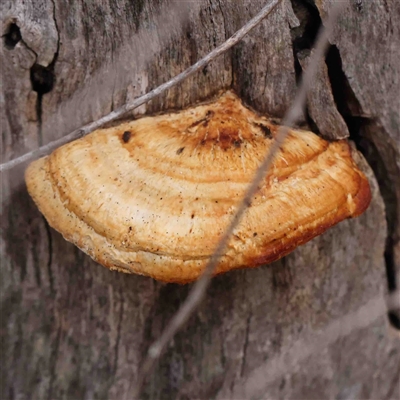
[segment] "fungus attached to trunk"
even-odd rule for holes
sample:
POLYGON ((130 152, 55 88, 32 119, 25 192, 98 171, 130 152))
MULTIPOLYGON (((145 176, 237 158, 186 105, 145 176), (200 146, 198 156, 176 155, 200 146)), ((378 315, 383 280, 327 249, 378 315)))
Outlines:
MULTIPOLYGON (((244 107, 232 92, 227 92, 216 101, 175 113, 143 118, 98 131, 59 148, 50 155, 32 163, 25 174, 29 192, 51 226, 98 262, 111 269, 150 276, 161 281, 185 283, 197 279, 203 270, 236 209, 259 164, 274 140, 278 127, 265 118, 244 107)), ((217 266, 216 274, 238 268, 253 267, 274 261, 346 218, 358 216, 367 208, 371 197, 368 182, 352 160, 349 144, 344 141, 330 143, 307 131, 292 129, 235 232, 217 266)))

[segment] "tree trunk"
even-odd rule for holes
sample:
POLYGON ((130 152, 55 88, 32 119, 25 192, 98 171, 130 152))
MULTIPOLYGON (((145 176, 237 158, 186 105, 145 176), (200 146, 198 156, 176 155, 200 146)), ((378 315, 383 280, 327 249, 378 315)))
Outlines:
MULTIPOLYGON (((332 398, 399 399, 400 352, 399 335, 389 323, 385 298, 389 288, 394 294, 400 268, 400 119, 399 115, 400 31, 400 4, 397 0, 351 1, 338 23, 326 61, 312 86, 305 122, 323 135, 337 137, 348 134, 362 153, 357 161, 369 178, 374 198, 367 212, 355 220, 346 220, 278 262, 255 269, 233 272, 213 279, 206 299, 173 341, 144 389, 143 398, 196 398, 243 399, 247 398, 324 399, 332 398), (327 121, 334 121, 332 131, 327 121)), ((2 78, 1 104, 2 162, 15 157, 66 134, 170 79, 224 41, 260 10, 266 1, 201 0, 193 2, 151 0, 141 1, 117 0, 104 1, 6 0, 0 5, 2 78)), ((1 309, 2 331, 2 399, 129 399, 146 351, 184 299, 191 287, 157 283, 149 278, 111 272, 97 264, 50 228, 29 197, 23 179, 24 165, 2 174, 1 309)), ((297 81, 318 28, 328 17, 330 0, 283 0, 276 10, 231 51, 162 96, 135 111, 134 115, 189 106, 231 87, 255 110, 281 118, 294 96, 297 81)), ((399 313, 392 307, 391 322, 399 325, 399 313)))

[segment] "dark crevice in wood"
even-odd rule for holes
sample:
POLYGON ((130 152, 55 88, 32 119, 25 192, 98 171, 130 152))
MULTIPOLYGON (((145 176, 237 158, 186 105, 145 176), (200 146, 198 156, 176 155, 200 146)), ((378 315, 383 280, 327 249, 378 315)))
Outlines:
POLYGON ((369 138, 363 136, 363 132, 369 124, 374 124, 370 119, 361 117, 348 116, 344 119, 348 125, 352 140, 355 142, 358 150, 362 153, 372 169, 376 177, 383 200, 385 204, 385 208, 388 232, 385 249, 385 258, 388 287, 389 292, 395 292, 399 284, 396 281, 396 271, 394 257, 394 240, 395 230, 398 223, 398 216, 396 212, 396 205, 397 201, 394 189, 396 184, 391 181, 383 158, 373 141, 369 138))
POLYGON ((296 78, 296 84, 298 85, 300 82, 302 74, 302 70, 297 54, 295 50, 295 46, 293 44, 293 51, 294 63, 294 67, 296 78))
POLYGON ((297 53, 303 50, 312 48, 321 25, 321 19, 317 9, 308 2, 303 0, 291 0, 293 10, 300 23, 300 26, 291 29, 291 33, 293 44, 294 52, 297 53))
MULTIPOLYGON (((39 255, 36 251, 32 251, 32 262, 34 271, 35 279, 37 285, 40 289, 42 286, 41 267, 41 261, 39 257, 39 255)), ((37 239, 36 234, 32 239, 32 243, 34 247, 38 247, 37 239)))
POLYGON ((30 79, 33 91, 37 92, 36 110, 38 125, 39 146, 43 146, 42 124, 43 108, 43 96, 53 90, 56 81, 55 72, 54 72, 59 53, 60 41, 60 36, 56 16, 55 0, 52 0, 53 8, 53 17, 58 36, 57 37, 57 47, 52 60, 48 66, 44 66, 40 64, 36 63, 30 68, 30 79))
POLYGON ((118 364, 118 360, 119 346, 121 338, 121 331, 123 318, 124 308, 124 302, 123 297, 120 302, 120 306, 118 323, 117 330, 117 336, 114 351, 113 374, 116 375, 118 364))
POLYGON ((16 23, 11 23, 8 27, 5 34, 3 36, 4 44, 6 48, 6 49, 10 50, 14 49, 16 45, 20 42, 22 38, 21 34, 20 29, 16 23))
POLYGON ((400 317, 399 313, 394 310, 389 310, 388 314, 389 320, 392 326, 397 329, 400 330, 400 317))
POLYGON ((28 260, 26 251, 22 251, 23 246, 28 246, 29 239, 34 235, 32 235, 34 214, 33 203, 27 196, 25 187, 19 186, 12 194, 8 200, 7 204, 4 204, 1 222, 8 220, 8 224, 2 232, 5 243, 5 253, 10 258, 12 265, 20 267, 15 271, 19 271, 18 284, 22 284, 25 280, 27 276, 27 268, 28 260), (24 235, 20 235, 22 231, 24 235))
POLYGON ((60 32, 56 16, 56 11, 55 0, 51 0, 53 5, 53 16, 54 22, 57 32, 57 44, 56 51, 53 58, 52 63, 51 61, 50 65, 54 73, 54 66, 58 59, 60 46, 60 32))
POLYGON ((60 342, 61 335, 61 331, 62 329, 60 324, 57 331, 57 335, 53 347, 50 358, 50 374, 51 372, 50 378, 48 396, 48 400, 50 400, 54 398, 53 393, 53 389, 56 379, 56 365, 58 357, 60 342))
MULTIPOLYGON (((304 0, 291 0, 293 10, 300 23, 301 24, 297 27, 290 29, 291 33, 292 45, 294 64, 294 68, 296 76, 296 83, 299 84, 302 76, 302 68, 299 59, 299 53, 310 50, 312 47, 322 23, 317 9, 304 0)), ((310 116, 307 105, 304 108, 305 120, 310 129, 315 133, 319 133, 318 127, 314 120, 310 116)))
MULTIPOLYGON (((395 240, 394 242, 395 231, 398 221, 398 217, 396 211, 396 195, 394 191, 394 186, 396 183, 390 181, 388 172, 381 154, 375 145, 373 141, 368 138, 362 136, 363 124, 368 125, 370 121, 360 121, 354 116, 349 124, 360 124, 359 131, 351 131, 351 138, 356 144, 357 148, 364 156, 371 167, 378 183, 381 195, 385 204, 385 212, 388 232, 386 239, 384 256, 386 269, 387 285, 389 293, 396 293, 398 286, 394 252, 395 240)), ((388 318, 391 325, 396 329, 400 329, 400 310, 388 308, 388 318)))
POLYGON ((243 351, 241 363, 240 372, 240 377, 243 377, 244 375, 245 368, 247 356, 247 351, 249 343, 250 324, 251 320, 252 314, 250 313, 247 318, 245 336, 243 346, 243 351))
POLYGON ((30 72, 30 78, 33 91, 37 92, 36 111, 38 124, 39 136, 39 143, 40 147, 43 143, 42 136, 42 116, 43 112, 42 108, 43 100, 43 96, 48 93, 53 89, 55 82, 54 68, 55 58, 52 62, 47 68, 41 65, 36 63, 31 67, 30 72))
POLYGON ((31 68, 30 73, 30 78, 32 86, 33 91, 37 92, 36 109, 36 113, 38 124, 38 134, 39 138, 38 145, 41 146, 43 145, 42 132, 42 109, 43 95, 48 92, 52 90, 54 82, 54 77, 51 72, 47 68, 35 63, 31 68))
POLYGON ((48 242, 48 251, 49 255, 47 265, 48 276, 49 278, 50 292, 53 298, 55 297, 54 279, 51 266, 52 266, 53 252, 53 245, 51 232, 50 227, 46 219, 42 216, 42 218, 47 236, 48 242))
POLYGON ((362 111, 361 106, 353 91, 343 70, 341 58, 338 48, 334 45, 331 45, 327 53, 326 60, 326 64, 328 68, 328 73, 331 84, 333 94, 338 111, 342 115, 344 119, 354 116, 362 116, 362 111))
MULTIPOLYGON (((377 180, 382 198, 385 204, 385 209, 387 225, 388 230, 384 255, 385 259, 387 282, 389 292, 395 292, 398 286, 396 279, 396 269, 394 257, 394 240, 396 228, 399 220, 396 209, 397 200, 395 190, 396 182, 392 182, 384 160, 382 155, 372 139, 364 134, 368 127, 377 124, 374 120, 362 115, 362 108, 357 99, 343 70, 341 57, 338 48, 332 44, 326 58, 326 63, 328 67, 328 72, 333 94, 338 110, 342 116, 348 127, 350 134, 350 139, 354 141, 358 149, 363 155, 372 169, 377 180)), ((400 329, 400 315, 396 312, 388 310, 389 320, 395 328, 400 329)))

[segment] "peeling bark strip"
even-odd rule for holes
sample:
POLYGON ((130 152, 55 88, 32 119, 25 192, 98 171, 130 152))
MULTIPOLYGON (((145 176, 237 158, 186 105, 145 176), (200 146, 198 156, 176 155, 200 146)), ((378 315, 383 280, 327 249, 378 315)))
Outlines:
MULTIPOLYGON (((325 62, 322 62, 313 81, 307 96, 307 105, 310 116, 315 123, 322 137, 326 139, 335 140, 344 139, 349 137, 349 132, 346 124, 338 110, 333 96, 327 68, 325 62)), ((303 70, 305 70, 310 60, 310 56, 305 52, 297 54, 299 61, 303 70)))
MULTIPOLYGON (((145 278, 110 273, 73 248, 50 228, 51 244, 42 218, 28 197, 23 182, 23 167, 17 167, 1 174, 2 209, 0 251, 1 266, 2 374, 0 393, 2 398, 75 399, 91 398, 132 399, 130 383, 136 381, 143 355, 187 295, 188 288, 172 285, 161 285, 145 278), (40 273, 40 288, 37 284, 36 271, 40 273)), ((384 256, 386 234, 385 209, 374 175, 365 163, 360 161, 372 187, 373 200, 369 209, 361 218, 347 221, 301 248, 284 260, 292 275, 287 285, 277 285, 274 270, 281 268, 281 262, 255 270, 233 273, 212 281, 204 302, 182 331, 178 333, 145 389, 142 398, 233 398, 231 388, 237 389, 270 360, 274 362, 285 349, 289 349, 308 332, 325 332, 333 321, 352 315, 386 289, 384 256), (249 314, 251 321, 245 361, 242 354, 249 314), (244 378, 237 381, 243 364, 244 378)), ((190 12, 184 23, 175 15, 170 1, 99 1, 54 2, 60 45, 58 57, 54 67, 55 85, 42 99, 42 132, 44 144, 52 141, 167 81, 221 43, 255 15, 265 5, 265 1, 235 2, 224 0, 190 2, 190 12), (172 21, 176 28, 171 36, 166 30, 161 21, 172 21)), ((361 112, 351 111, 353 118, 372 118, 360 131, 365 139, 373 139, 387 171, 387 185, 398 189, 398 123, 399 25, 393 22, 400 19, 399 2, 392 0, 362 1, 360 12, 353 1, 337 25, 339 31, 331 41, 337 46, 349 84, 361 106, 361 112)), ((293 97, 296 84, 291 32, 288 22, 292 2, 284 0, 271 17, 248 35, 240 45, 212 62, 202 71, 141 108, 140 113, 184 108, 232 86, 258 111, 280 118, 293 97)), ((269 398, 331 398, 400 399, 398 384, 399 347, 384 318, 377 318, 321 351, 314 350, 299 369, 280 375, 264 389, 269 398)), ((0 1, 1 34, 6 33, 10 22, 19 26, 22 39, 10 50, 2 37, 0 46, 3 74, 0 100, 2 136, 2 162, 36 149, 38 145, 37 98, 30 81, 30 69, 37 61, 21 21, 39 19, 41 10, 53 10, 50 2, 32 1, 13 15, 4 13, 23 1, 0 1)), ((55 46, 48 44, 52 23, 51 14, 39 27, 44 58, 48 49, 52 60, 55 46)), ((325 20, 328 1, 306 2, 317 14, 316 2, 325 20)), ((399 202, 395 201, 386 201, 396 212, 399 202)), ((351 134, 358 129, 355 123, 349 125, 351 134)), ((396 233, 399 225, 392 222, 396 233)))

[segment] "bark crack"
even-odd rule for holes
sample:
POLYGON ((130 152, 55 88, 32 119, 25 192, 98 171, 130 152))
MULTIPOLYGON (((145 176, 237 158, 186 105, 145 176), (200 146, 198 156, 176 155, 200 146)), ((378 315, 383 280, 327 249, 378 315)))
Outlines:
POLYGON ((372 169, 378 183, 381 195, 385 204, 385 210, 388 229, 385 252, 385 259, 387 272, 388 288, 390 292, 396 290, 397 286, 395 269, 393 257, 393 239, 399 218, 393 205, 397 203, 395 191, 395 182, 389 182, 390 178, 383 158, 373 141, 366 137, 363 133, 369 126, 376 125, 377 121, 373 118, 364 114, 361 106, 343 70, 341 56, 339 50, 336 46, 332 45, 328 53, 327 58, 328 73, 336 104, 339 111, 348 127, 350 133, 350 137, 355 143, 358 149, 363 155, 372 169))
POLYGON ((35 65, 38 58, 38 55, 36 51, 28 45, 28 43, 24 40, 22 36, 21 35, 21 39, 20 40, 23 45, 30 51, 34 54, 35 60, 35 65))
POLYGON ((48 251, 49 255, 47 263, 48 279, 49 277, 50 292, 53 298, 55 297, 54 280, 51 265, 52 267, 53 252, 53 248, 52 237, 50 227, 47 221, 44 217, 42 217, 46 232, 48 241, 48 251))
POLYGON ((221 2, 222 1, 218 0, 218 2, 217 3, 219 8, 224 22, 224 26, 223 29, 225 33, 225 40, 228 39, 227 31, 226 28, 227 27, 225 14, 222 7, 221 2))
MULTIPOLYGON (((217 3, 219 8, 224 22, 224 26, 223 29, 225 33, 225 40, 227 40, 229 36, 228 37, 226 17, 221 4, 221 0, 218 0, 217 3)), ((230 56, 231 72, 231 82, 229 86, 229 87, 233 87, 234 81, 234 72, 233 49, 232 49, 228 52, 229 58, 230 56)))
MULTIPOLYGON (((294 14, 297 18, 299 22, 299 26, 292 27, 289 20, 288 24, 291 34, 293 55, 295 76, 297 85, 299 85, 302 77, 302 68, 299 59, 299 53, 311 50, 316 39, 318 31, 321 28, 322 22, 317 10, 307 2, 303 0, 291 0, 292 8, 294 14)), ((304 115, 305 121, 313 132, 319 132, 318 127, 310 115, 307 104, 304 106, 304 115)))
MULTIPOLYGON (((396 183, 391 180, 389 172, 387 168, 384 156, 376 145, 374 140, 379 140, 376 136, 372 137, 367 132, 380 124, 375 119, 363 112, 362 107, 351 87, 350 83, 343 69, 341 55, 339 50, 336 45, 331 45, 326 58, 326 64, 328 68, 328 73, 334 99, 338 110, 348 128, 350 135, 350 139, 354 141, 358 150, 361 152, 371 168, 378 184, 381 196, 385 205, 385 212, 387 227, 386 243, 384 256, 386 269, 387 285, 389 293, 395 292, 398 287, 398 283, 396 279, 396 269, 394 257, 395 240, 396 230, 399 223, 399 216, 396 209, 398 201, 396 194, 396 183)), ((398 320, 399 316, 393 319, 393 310, 388 309, 388 313, 390 322, 395 328, 400 329, 400 327, 394 321, 398 320)))
POLYGON ((247 318, 246 328, 244 344, 243 344, 241 368, 240 369, 240 377, 243 377, 244 375, 245 366, 247 355, 247 351, 249 343, 250 324, 252 316, 251 312, 247 318))
POLYGON ((52 62, 54 62, 57 60, 59 52, 60 44, 60 32, 56 16, 56 11, 55 0, 51 0, 53 7, 53 18, 55 26, 57 33, 57 42, 56 51, 53 58, 52 62))
MULTIPOLYGON (((328 72, 328 76, 332 94, 337 110, 348 129, 350 139, 354 141, 358 149, 363 155, 372 169, 378 183, 381 195, 385 204, 386 221, 388 229, 385 250, 385 260, 388 290, 392 293, 397 290, 396 273, 394 254, 396 231, 400 219, 395 208, 398 203, 395 190, 396 182, 391 181, 383 154, 375 144, 375 139, 364 132, 372 127, 380 124, 370 116, 365 114, 357 98, 343 69, 340 52, 336 45, 331 45, 325 60, 328 72)), ((303 0, 291 0, 293 9, 300 22, 301 26, 291 29, 295 64, 296 77, 299 82, 302 73, 298 57, 299 53, 312 48, 317 33, 322 23, 318 8, 303 0)), ((318 132, 318 127, 306 108, 306 120, 312 130, 318 132)), ((400 320, 400 316, 394 319, 393 312, 390 316, 392 325, 397 326, 393 321, 400 320)))
POLYGON ((51 354, 50 361, 50 374, 51 372, 50 379, 48 396, 48 400, 52 400, 54 398, 53 393, 53 389, 56 378, 56 365, 58 357, 60 341, 62 327, 60 322, 60 324, 57 333, 56 339, 54 345, 53 350, 51 354))
POLYGON ((115 344, 114 353, 113 371, 114 375, 116 375, 118 363, 119 350, 119 346, 121 337, 121 331, 123 318, 124 308, 124 301, 122 297, 120 303, 119 316, 117 330, 117 336, 115 344))
MULTIPOLYGON (((53 17, 54 23, 57 33, 57 41, 56 50, 52 59, 48 66, 44 66, 36 62, 31 68, 30 73, 30 77, 33 91, 37 92, 36 109, 38 129, 38 145, 42 147, 43 143, 42 121, 43 115, 43 96, 54 88, 55 78, 54 70, 55 64, 58 58, 60 45, 60 34, 56 17, 56 13, 55 0, 51 0, 53 7, 53 17)), ((38 57, 37 53, 34 52, 37 61, 38 57)))

